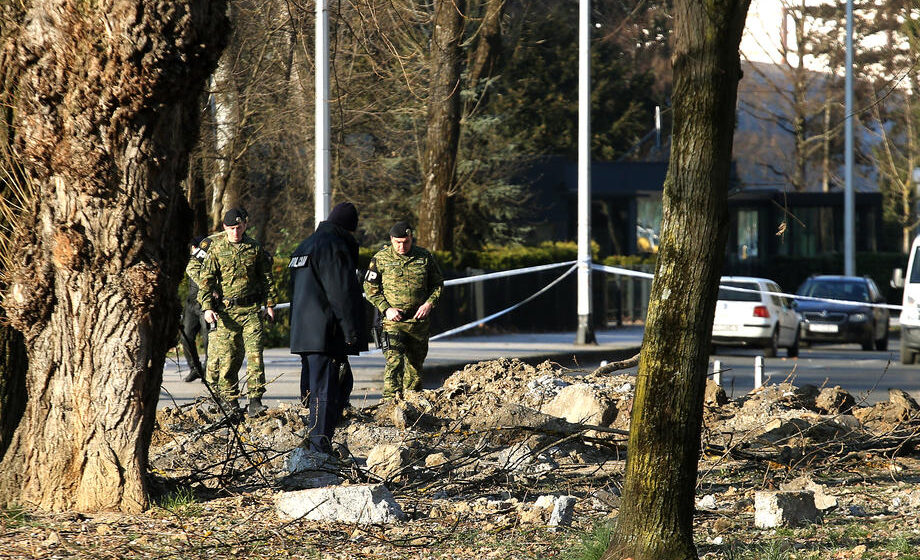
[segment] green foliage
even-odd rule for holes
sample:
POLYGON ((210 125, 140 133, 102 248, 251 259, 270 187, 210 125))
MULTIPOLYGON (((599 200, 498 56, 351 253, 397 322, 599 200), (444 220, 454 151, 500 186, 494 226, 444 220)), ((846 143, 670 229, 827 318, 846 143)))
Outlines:
POLYGON ((576 548, 565 553, 563 557, 566 560, 599 560, 606 550, 609 545, 615 526, 613 523, 601 521, 595 524, 590 531, 580 537, 580 542, 576 548))
POLYGON ((492 270, 507 270, 524 267, 573 260, 577 258, 577 245, 573 242, 545 242, 535 247, 517 246, 504 247, 491 245, 484 247, 482 251, 466 255, 466 262, 457 263, 463 266, 492 270))
POLYGON ((645 254, 643 255, 612 255, 604 258, 600 263, 607 266, 625 266, 648 265, 654 265, 657 261, 657 254, 645 254))
MULTIPOLYGON (((497 271, 575 260, 577 256, 577 243, 567 242, 543 242, 536 246, 514 245, 487 245, 480 250, 442 251, 435 252, 435 256, 442 270, 449 271, 470 268, 497 271)), ((370 248, 361 248, 359 252, 359 266, 366 267, 372 256, 381 248, 380 244, 370 248)), ((596 258, 599 250, 597 244, 592 242, 593 258, 596 258)))

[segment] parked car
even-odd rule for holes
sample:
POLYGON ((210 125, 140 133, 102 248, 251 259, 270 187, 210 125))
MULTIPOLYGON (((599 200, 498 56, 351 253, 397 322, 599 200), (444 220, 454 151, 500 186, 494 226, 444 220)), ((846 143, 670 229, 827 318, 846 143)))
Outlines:
POLYGON ((874 306, 870 304, 885 304, 884 300, 875 282, 867 277, 823 275, 809 277, 797 290, 796 295, 830 300, 858 302, 863 305, 858 305, 806 299, 797 299, 797 308, 802 316, 802 331, 799 339, 806 344, 816 342, 849 343, 853 342, 860 343, 863 350, 886 350, 888 346, 889 310, 884 307, 874 306))
POLYGON ((788 357, 797 357, 799 349, 799 327, 800 321, 792 299, 774 294, 783 292, 778 285, 770 279, 734 276, 721 278, 718 300, 716 306, 712 335, 712 345, 750 346, 763 348, 766 357, 775 357, 779 347, 786 348, 788 357), (738 288, 746 291, 734 290, 729 288, 738 288))

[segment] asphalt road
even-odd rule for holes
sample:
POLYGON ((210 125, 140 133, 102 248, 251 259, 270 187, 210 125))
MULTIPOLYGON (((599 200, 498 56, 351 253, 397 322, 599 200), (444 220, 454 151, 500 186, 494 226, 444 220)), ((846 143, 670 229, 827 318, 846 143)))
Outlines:
MULTIPOLYGON (((470 363, 502 357, 517 357, 534 364, 549 358, 567 367, 578 365, 587 370, 596 368, 600 361, 624 359, 637 351, 642 339, 642 327, 625 327, 597 333, 599 345, 591 347, 573 345, 574 333, 511 334, 487 336, 456 337, 432 343, 426 366, 426 388, 437 387, 446 375, 470 363)), ((897 338, 891 338, 888 351, 862 351, 859 345, 824 345, 801 349, 798 360, 785 358, 783 348, 779 352, 780 358, 764 358, 764 383, 778 383, 788 378, 796 385, 834 386, 838 385, 866 404, 888 400, 887 388, 903 389, 920 401, 920 364, 907 366, 900 364, 897 338)), ((265 357, 268 386, 264 401, 272 407, 281 403, 298 404, 299 398, 300 359, 286 348, 266 349, 265 357)), ((754 358, 762 352, 752 349, 718 347, 718 353, 710 357, 710 372, 713 360, 720 360, 722 369, 722 385, 730 396, 738 397, 754 388, 754 358)), ((367 353, 350 360, 356 377, 351 403, 358 406, 379 402, 382 383, 383 359, 379 353, 367 353)), ((207 393, 200 382, 185 383, 181 380, 188 370, 184 362, 173 353, 167 359, 159 407, 188 403, 207 393)))
MULTIPOLYGON (((643 335, 642 326, 629 326, 621 328, 596 332, 598 345, 574 345, 575 333, 511 333, 498 335, 458 336, 431 342, 425 365, 425 388, 438 387, 446 376, 470 363, 501 358, 518 358, 530 363, 538 363, 548 359, 568 367, 608 360, 625 359, 638 351, 643 335)), ((288 348, 271 348, 264 352, 267 387, 263 402, 270 406, 286 403, 292 405, 299 403, 300 357, 291 354, 288 348)), ((370 405, 380 401, 384 360, 381 352, 367 352, 349 359, 356 379, 350 402, 356 406, 370 405)), ((183 383, 182 378, 189 372, 185 361, 173 352, 167 357, 158 407, 162 407, 186 404, 207 393, 201 382, 183 383)), ((240 375, 245 376, 245 365, 240 375)))

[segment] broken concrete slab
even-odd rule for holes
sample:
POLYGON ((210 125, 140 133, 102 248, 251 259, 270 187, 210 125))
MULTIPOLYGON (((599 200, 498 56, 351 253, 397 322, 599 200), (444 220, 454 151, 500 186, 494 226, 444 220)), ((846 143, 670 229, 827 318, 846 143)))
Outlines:
POLYGON ((281 520, 304 519, 314 521, 325 521, 364 524, 390 524, 405 520, 406 516, 387 487, 381 484, 373 485, 339 486, 278 493, 274 499, 276 512, 281 520))
POLYGON ((574 507, 576 500, 574 496, 560 496, 555 499, 553 510, 548 523, 549 526, 571 526, 574 511, 574 507))
POLYGON ((540 412, 562 418, 573 424, 585 424, 607 426, 611 424, 615 418, 617 412, 616 403, 602 394, 594 386, 583 383, 564 386, 553 399, 540 412))
POLYGON ((772 528, 784 526, 792 527, 805 523, 815 523, 821 518, 815 505, 814 493, 810 491, 757 491, 755 495, 755 526, 759 528, 772 528))
POLYGON ((390 480, 397 476, 408 465, 410 458, 410 452, 406 447, 399 444, 387 443, 383 443, 377 445, 370 450, 368 454, 366 463, 368 471, 384 480, 390 480))

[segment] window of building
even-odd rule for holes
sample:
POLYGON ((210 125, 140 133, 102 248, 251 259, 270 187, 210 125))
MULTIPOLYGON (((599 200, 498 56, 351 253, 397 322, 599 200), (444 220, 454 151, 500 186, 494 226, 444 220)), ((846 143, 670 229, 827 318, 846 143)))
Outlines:
POLYGON ((759 257, 759 216, 757 210, 747 209, 743 209, 738 212, 736 258, 741 261, 759 257))

